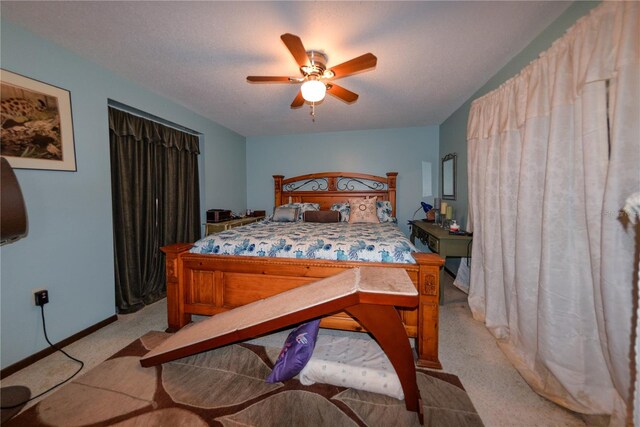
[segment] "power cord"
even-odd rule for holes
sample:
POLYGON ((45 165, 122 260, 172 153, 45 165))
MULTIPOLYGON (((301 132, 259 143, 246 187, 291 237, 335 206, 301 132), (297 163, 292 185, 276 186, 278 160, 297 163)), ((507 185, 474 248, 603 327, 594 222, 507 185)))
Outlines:
POLYGON ((414 220, 416 215, 418 212, 419 211, 423 209, 421 205, 420 207, 417 208, 414 212, 412 216, 412 220, 414 220))
POLYGON ((84 362, 71 356, 63 350, 52 343, 49 339, 47 335, 45 319, 44 312, 44 305, 40 305, 44 335, 47 342, 51 347, 58 351, 62 353, 70 359, 80 364, 79 368, 73 375, 43 392, 29 399, 14 405, 5 407, 3 405, 0 409, 13 409, 23 405, 35 399, 40 397, 54 389, 66 383, 76 376, 84 367, 84 362))

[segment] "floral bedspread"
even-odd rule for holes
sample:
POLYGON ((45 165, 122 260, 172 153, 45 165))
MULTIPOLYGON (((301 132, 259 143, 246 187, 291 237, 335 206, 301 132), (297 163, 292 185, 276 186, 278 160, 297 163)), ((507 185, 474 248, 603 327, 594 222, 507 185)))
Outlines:
POLYGON ((395 223, 365 224, 350 224, 345 222, 329 223, 316 223, 300 222, 290 223, 263 221, 210 235, 196 242, 190 252, 204 254, 220 254, 252 256, 335 260, 398 263, 416 263, 410 253, 418 251, 395 223))

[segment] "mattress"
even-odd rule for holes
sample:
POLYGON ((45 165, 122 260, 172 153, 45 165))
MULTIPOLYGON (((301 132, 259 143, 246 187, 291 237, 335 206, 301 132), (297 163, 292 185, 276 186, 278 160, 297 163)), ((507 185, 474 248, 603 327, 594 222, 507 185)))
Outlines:
POLYGON ((329 223, 285 222, 262 221, 222 232, 210 235, 196 242, 190 252, 204 254, 290 258, 393 263, 416 263, 410 253, 418 251, 394 222, 373 224, 361 223, 351 224, 344 222, 329 223))

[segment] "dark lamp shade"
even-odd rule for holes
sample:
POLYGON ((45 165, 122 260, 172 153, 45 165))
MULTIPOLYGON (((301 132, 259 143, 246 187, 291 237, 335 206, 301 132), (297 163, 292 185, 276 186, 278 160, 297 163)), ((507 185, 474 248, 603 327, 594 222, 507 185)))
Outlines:
POLYGON ((25 205, 21 190, 17 179, 8 161, 4 157, 0 157, 0 245, 11 243, 27 235, 27 214, 25 205))

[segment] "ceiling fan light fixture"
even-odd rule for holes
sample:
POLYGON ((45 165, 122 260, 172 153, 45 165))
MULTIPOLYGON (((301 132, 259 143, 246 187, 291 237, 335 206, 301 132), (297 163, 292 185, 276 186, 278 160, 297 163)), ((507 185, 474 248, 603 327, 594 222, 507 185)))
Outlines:
POLYGON ((318 102, 324 99, 326 92, 326 88, 325 84, 318 80, 309 80, 302 84, 301 89, 302 95, 305 100, 309 102, 318 102))
POLYGON ((279 83, 302 83, 301 87, 290 106, 292 109, 299 108, 304 105, 305 101, 311 103, 312 116, 314 116, 315 103, 322 101, 328 91, 333 96, 349 104, 355 102, 359 95, 329 81, 334 78, 342 78, 374 68, 377 63, 377 57, 371 53, 367 53, 327 69, 328 56, 323 52, 314 50, 307 51, 299 37, 289 33, 285 33, 280 37, 293 57, 303 77, 265 76, 248 76, 247 81, 251 83, 264 83, 268 82, 279 83))

